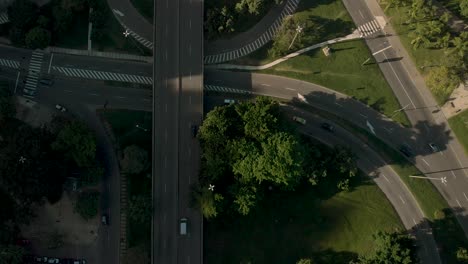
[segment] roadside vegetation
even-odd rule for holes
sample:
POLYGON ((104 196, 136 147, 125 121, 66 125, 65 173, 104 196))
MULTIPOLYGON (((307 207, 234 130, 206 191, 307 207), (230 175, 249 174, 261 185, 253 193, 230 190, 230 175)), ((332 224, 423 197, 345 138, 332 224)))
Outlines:
MULTIPOLYGON (((28 253, 29 248, 24 248, 15 244, 20 237, 20 225, 27 225, 34 217, 33 208, 42 205, 46 201, 52 205, 60 201, 64 190, 64 183, 73 173, 78 172, 76 177, 80 182, 80 172, 87 172, 91 168, 99 168, 100 164, 96 156, 96 145, 94 136, 85 125, 74 119, 59 115, 53 118, 51 122, 41 127, 33 127, 16 118, 15 100, 8 85, 1 83, 0 88, 0 204, 0 250, 2 263, 15 264, 23 263, 23 255, 28 253)), ((92 210, 87 210, 89 218, 97 214, 97 206, 92 205, 92 210)), ((93 179, 94 183, 100 179, 93 179)))
POLYGON ((205 38, 209 40, 213 40, 221 38, 229 38, 237 33, 247 31, 258 23, 273 6, 281 4, 284 0, 230 0, 226 1, 208 0, 204 2, 205 11, 204 26, 205 38))
POLYGON ((152 24, 153 23, 154 11, 154 1, 152 0, 131 0, 132 5, 138 10, 138 12, 144 16, 146 20, 152 24))
POLYGON ((452 130, 455 134, 457 138, 465 149, 465 152, 468 156, 468 110, 466 110, 462 112, 453 117, 452 117, 448 120, 451 128, 452 130))
POLYGON ((432 227, 434 236, 440 250, 441 258, 448 263, 459 263, 459 259, 457 255, 458 248, 468 248, 468 241, 463 231, 451 209, 445 200, 440 194, 433 184, 429 181, 422 180, 408 177, 412 175, 424 176, 414 165, 407 160, 396 150, 364 129, 356 126, 348 121, 340 117, 305 104, 299 103, 297 106, 304 108, 338 124, 350 131, 364 142, 370 146, 380 154, 388 164, 390 164, 415 197, 424 214, 432 227))
POLYGON ((76 202, 74 205, 74 210, 79 214, 86 220, 92 219, 92 218, 96 217, 98 213, 98 209, 99 193, 94 191, 86 191, 79 194, 76 202))
POLYGON ((13 45, 33 49, 42 49, 51 46, 58 46, 68 48, 87 49, 88 29, 88 23, 92 21, 93 27, 91 39, 93 44, 98 50, 113 51, 124 51, 144 55, 151 54, 148 50, 131 38, 125 38, 122 34, 123 30, 109 8, 105 0, 53 0, 43 6, 39 7, 34 3, 29 0, 19 0, 13 2, 8 8, 8 13, 10 20, 8 32, 9 32, 9 37, 13 45), (93 13, 89 13, 90 8, 93 8, 93 13))
MULTIPOLYGON (((193 188, 193 206, 201 210, 206 220, 205 229, 205 256, 209 263, 237 263, 241 262, 264 263, 278 262, 293 263, 304 257, 312 258, 320 263, 347 263, 352 260, 371 261, 375 252, 368 246, 373 243, 373 235, 380 231, 395 234, 401 232, 403 228, 393 209, 381 191, 367 178, 363 177, 357 169, 354 155, 347 147, 337 146, 330 148, 297 133, 295 128, 282 112, 277 102, 264 97, 258 97, 255 102, 247 102, 216 108, 207 114, 198 135, 203 151, 199 185, 193 188)), ((413 259, 414 249, 401 243, 400 247, 408 249, 408 258, 413 259)), ((403 254, 395 253, 397 257, 405 258, 403 254)))
POLYGON ((468 50, 468 32, 453 32, 448 26, 447 22, 451 14, 446 12, 442 15, 437 14, 437 8, 433 6, 431 2, 427 0, 387 0, 381 2, 387 16, 392 17, 392 25, 398 34, 401 41, 426 80, 427 85, 440 105, 445 103, 453 91, 461 82, 467 78, 468 50))
POLYGON ((148 263, 150 259, 152 202, 151 201, 151 150, 152 140, 151 136, 152 118, 151 112, 123 110, 101 110, 100 114, 112 129, 115 141, 113 146, 116 148, 120 163, 121 173, 126 175, 127 181, 127 195, 128 199, 127 214, 128 218, 127 225, 128 255, 127 263, 148 263))
POLYGON ((443 6, 449 10, 459 18, 464 20, 466 24, 467 21, 468 23, 468 1, 464 0, 438 0, 443 6))

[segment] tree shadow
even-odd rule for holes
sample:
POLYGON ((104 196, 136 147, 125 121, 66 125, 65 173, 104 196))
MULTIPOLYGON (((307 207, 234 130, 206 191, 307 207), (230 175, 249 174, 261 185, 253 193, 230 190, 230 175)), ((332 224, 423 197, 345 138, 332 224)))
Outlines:
POLYGON ((399 61, 403 59, 403 57, 399 57, 395 58, 391 58, 385 59, 380 62, 377 62, 382 64, 383 63, 392 62, 399 61))

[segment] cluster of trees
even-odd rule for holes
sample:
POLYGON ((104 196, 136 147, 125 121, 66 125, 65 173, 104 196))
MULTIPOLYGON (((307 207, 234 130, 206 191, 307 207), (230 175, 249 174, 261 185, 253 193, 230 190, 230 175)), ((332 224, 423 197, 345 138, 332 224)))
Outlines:
POLYGON ((252 16, 258 16, 266 11, 266 7, 271 6, 272 3, 279 4, 284 0, 238 0, 236 1, 230 1, 218 2, 214 1, 210 3, 206 3, 206 10, 204 26, 205 30, 205 35, 208 39, 212 39, 226 33, 230 33, 236 31, 236 25, 241 21, 252 16))
POLYGON ((16 0, 8 8, 8 14, 11 22, 10 33, 10 39, 14 45, 27 47, 33 49, 46 47, 53 43, 58 36, 65 33, 69 30, 73 23, 79 16, 88 17, 88 11, 91 6, 94 9, 90 19, 94 26, 93 37, 98 38, 102 36, 103 29, 108 9, 105 2, 101 0, 53 0, 49 3, 39 8, 37 5, 29 0, 16 0))
POLYGON ((98 211, 98 209, 99 193, 95 191, 84 191, 78 195, 78 199, 74 205, 74 211, 81 215, 85 220, 88 220, 93 218, 97 215, 98 211))
POLYGON ((247 215, 264 196, 267 191, 292 191, 300 184, 307 181, 311 184, 318 185, 322 188, 340 190, 348 190, 350 185, 350 179, 356 175, 357 170, 354 156, 347 148, 337 147, 331 150, 318 147, 295 132, 290 123, 281 112, 278 103, 265 97, 260 97, 254 102, 245 102, 233 105, 216 108, 207 114, 206 118, 199 130, 198 136, 203 150, 200 180, 200 185, 194 187, 194 201, 207 219, 215 217, 221 212, 235 211, 242 215, 247 215))
MULTIPOLYGON (((444 49, 447 55, 440 65, 433 65, 428 72, 427 85, 433 92, 446 99, 461 80, 466 78, 468 59, 468 32, 451 32, 448 23, 451 15, 447 12, 442 15, 437 15, 437 8, 432 4, 431 0, 387 0, 387 8, 394 6, 395 7, 408 6, 407 13, 400 12, 405 16, 405 23, 409 24, 411 28, 410 37, 412 38, 411 43, 414 49, 424 48, 433 49, 444 49)), ((460 2, 460 10, 464 10, 468 9, 468 1, 464 0, 460 2)))
MULTIPOLYGON (((400 233, 395 233, 379 232, 374 235, 374 246, 373 244, 374 252, 369 256, 359 256, 358 260, 352 261, 349 264, 378 264, 382 263, 405 264, 418 263, 416 253, 416 248, 414 245, 414 240, 409 237, 408 235, 400 233)), ((317 263, 311 258, 305 258, 300 260, 295 264, 312 264, 317 263)))

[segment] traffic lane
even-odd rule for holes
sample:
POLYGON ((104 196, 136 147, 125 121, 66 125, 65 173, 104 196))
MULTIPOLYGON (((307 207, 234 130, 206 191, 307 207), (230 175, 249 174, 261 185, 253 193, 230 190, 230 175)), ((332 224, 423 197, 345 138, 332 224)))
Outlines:
POLYGON ((65 67, 77 69, 82 69, 100 71, 122 73, 148 76, 152 76, 152 64, 148 63, 128 60, 118 60, 114 59, 97 57, 87 56, 81 56, 57 53, 52 53, 54 57, 48 56, 46 61, 47 67, 52 66, 65 67))
POLYGON ((320 128, 320 124, 326 121, 320 117, 296 108, 286 106, 285 109, 289 112, 307 119, 307 124, 300 129, 310 136, 316 138, 327 145, 335 145, 337 144, 350 147, 358 158, 358 166, 375 181, 378 186, 385 194, 396 210, 405 227, 415 236, 420 247, 418 252, 423 263, 441 263, 437 250, 436 244, 431 232, 428 224, 422 212, 414 198, 396 173, 392 168, 381 159, 379 155, 350 133, 340 127, 335 125, 335 132, 331 133, 320 128))
POLYGON ((348 12, 351 16, 356 25, 361 25, 373 20, 374 18, 367 6, 362 4, 360 1, 350 0, 344 0, 343 2, 348 12))
POLYGON ((108 4, 114 12, 114 14, 121 20, 122 20, 125 25, 142 37, 143 37, 150 41, 153 41, 153 27, 152 23, 145 19, 135 8, 132 3, 128 0, 123 1, 115 0, 107 0, 108 4))
POLYGON ((20 62, 24 60, 28 60, 31 56, 32 52, 31 50, 27 49, 18 48, 6 45, 0 45, 0 57, 3 59, 11 60, 20 62))

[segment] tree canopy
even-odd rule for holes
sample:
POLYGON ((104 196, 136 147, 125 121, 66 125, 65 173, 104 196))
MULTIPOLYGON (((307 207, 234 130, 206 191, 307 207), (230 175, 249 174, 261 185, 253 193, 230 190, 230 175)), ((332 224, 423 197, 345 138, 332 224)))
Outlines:
POLYGON ((131 174, 138 174, 142 172, 148 168, 150 164, 149 163, 149 159, 147 151, 135 145, 131 145, 126 147, 123 152, 123 158, 121 162, 121 167, 122 165, 123 172, 131 174))
POLYGON ((367 257, 360 257, 359 262, 361 264, 406 264, 417 263, 416 250, 413 240, 406 234, 394 233, 379 232, 374 235, 374 246, 375 250, 374 253, 367 257))

